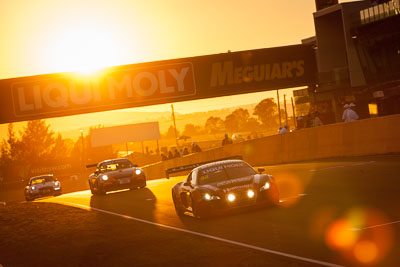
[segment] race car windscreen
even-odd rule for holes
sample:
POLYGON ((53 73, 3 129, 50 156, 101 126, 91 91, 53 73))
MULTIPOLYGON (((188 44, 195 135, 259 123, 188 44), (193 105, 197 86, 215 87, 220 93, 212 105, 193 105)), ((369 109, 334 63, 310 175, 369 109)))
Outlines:
POLYGON ((128 160, 124 161, 114 161, 105 163, 100 165, 100 170, 103 171, 111 171, 115 170, 128 168, 133 167, 133 166, 130 161, 126 161, 128 160))
POLYGON ((243 162, 236 162, 238 163, 233 163, 225 165, 225 169, 229 178, 229 179, 233 179, 250 176, 256 174, 256 171, 251 167, 247 164, 243 162))
POLYGON ((250 176, 256 174, 255 170, 247 164, 243 162, 235 162, 231 163, 223 164, 202 169, 199 172, 199 177, 198 181, 199 185, 209 184, 228 180, 244 177, 250 176))
POLYGON ((31 180, 30 184, 34 185, 35 184, 39 184, 41 183, 54 181, 54 178, 51 176, 41 176, 43 177, 39 177, 32 179, 31 180))
POLYGON ((30 183, 32 185, 39 184, 45 182, 45 179, 43 178, 34 178, 36 179, 32 179, 30 183))

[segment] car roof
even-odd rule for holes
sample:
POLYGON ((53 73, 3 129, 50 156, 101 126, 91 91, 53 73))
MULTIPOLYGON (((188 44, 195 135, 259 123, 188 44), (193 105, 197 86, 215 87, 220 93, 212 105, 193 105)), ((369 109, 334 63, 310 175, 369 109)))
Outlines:
POLYGON ((105 160, 101 162, 99 162, 99 164, 106 163, 110 163, 120 161, 129 161, 130 163, 130 160, 125 158, 117 158, 115 159, 111 159, 105 160))
POLYGON ((49 177, 54 177, 54 175, 52 174, 45 174, 43 175, 36 176, 29 178, 31 179, 35 179, 49 177))
POLYGON ((203 169, 215 166, 217 166, 231 163, 242 162, 246 163, 246 162, 242 160, 238 160, 237 159, 233 160, 225 160, 217 161, 205 164, 195 168, 194 170, 198 171, 203 169))

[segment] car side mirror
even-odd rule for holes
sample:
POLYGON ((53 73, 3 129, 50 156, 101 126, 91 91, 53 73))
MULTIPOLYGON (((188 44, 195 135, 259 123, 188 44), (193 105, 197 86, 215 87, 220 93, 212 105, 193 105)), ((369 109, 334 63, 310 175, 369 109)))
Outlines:
POLYGON ((266 170, 263 168, 258 168, 258 172, 261 174, 266 170))

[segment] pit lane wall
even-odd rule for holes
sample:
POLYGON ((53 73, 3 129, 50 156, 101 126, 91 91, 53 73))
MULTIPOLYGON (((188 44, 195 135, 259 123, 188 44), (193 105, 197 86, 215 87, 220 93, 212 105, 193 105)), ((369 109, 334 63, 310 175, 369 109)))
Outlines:
POLYGON ((154 179, 166 177, 165 170, 170 168, 229 157, 237 155, 241 155, 245 161, 249 162, 252 166, 259 166, 318 159, 338 157, 344 157, 396 153, 400 153, 400 115, 393 115, 382 117, 368 119, 347 123, 340 123, 311 128, 304 129, 288 133, 250 140, 221 147, 186 156, 149 165, 143 167, 148 179, 154 179))

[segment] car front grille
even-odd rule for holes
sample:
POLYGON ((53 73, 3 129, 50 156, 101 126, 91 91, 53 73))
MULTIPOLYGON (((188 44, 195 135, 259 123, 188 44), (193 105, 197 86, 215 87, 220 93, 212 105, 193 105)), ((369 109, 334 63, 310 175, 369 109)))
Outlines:
POLYGON ((50 194, 54 191, 53 187, 42 187, 44 188, 40 188, 39 191, 41 194, 50 194))
MULTIPOLYGON (((232 192, 235 196, 235 201, 231 202, 230 203, 228 199, 227 202, 230 206, 238 206, 247 205, 255 202, 255 197, 251 198, 249 198, 247 194, 247 190, 245 191, 240 191, 232 192)), ((227 193, 226 198, 228 195, 227 193)))

